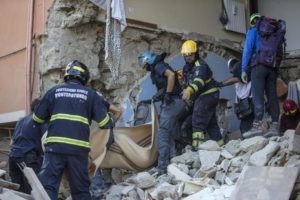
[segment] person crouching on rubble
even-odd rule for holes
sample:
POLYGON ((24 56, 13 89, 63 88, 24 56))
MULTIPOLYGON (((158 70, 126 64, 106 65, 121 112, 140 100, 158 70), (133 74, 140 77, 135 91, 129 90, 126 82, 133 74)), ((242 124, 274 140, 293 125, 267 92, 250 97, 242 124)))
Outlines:
POLYGON ((230 72, 233 76, 221 82, 217 82, 218 87, 222 87, 227 86, 234 84, 235 84, 236 98, 235 108, 235 112, 237 116, 240 121, 240 131, 242 135, 251 129, 254 118, 253 105, 252 101, 251 88, 251 81, 246 82, 248 83, 243 83, 241 80, 241 63, 239 60, 235 59, 232 59, 228 60, 227 66, 230 72))
POLYGON ((284 112, 281 116, 280 121, 280 128, 279 128, 281 136, 286 130, 291 129, 296 129, 298 124, 300 121, 300 113, 299 109, 297 105, 294 101, 290 99, 286 99, 283 103, 282 107, 284 112))
POLYGON ((23 165, 20 163, 25 163, 27 167, 29 167, 33 169, 35 173, 39 173, 42 162, 42 158, 43 152, 41 143, 41 139, 43 135, 47 129, 47 124, 42 125, 35 123, 32 119, 32 113, 35 108, 40 100, 36 99, 31 102, 31 113, 17 122, 13 135, 12 142, 9 155, 9 173, 12 182, 20 185, 19 191, 25 193, 30 194, 31 190, 31 187, 23 173, 19 167, 19 165, 23 165))
POLYGON ((49 122, 48 134, 45 141, 45 155, 41 170, 38 176, 40 180, 51 200, 56 200, 58 197, 58 191, 63 172, 65 171, 67 175, 70 185, 72 200, 90 200, 91 196, 89 190, 90 183, 88 175, 88 154, 90 150, 89 136, 90 132, 89 128, 92 120, 96 121, 100 128, 108 128, 113 124, 102 96, 94 90, 85 86, 89 79, 89 69, 82 63, 76 60, 66 66, 64 78, 65 83, 52 88, 45 94, 40 103, 35 110, 33 116, 33 120, 39 123, 49 122))
POLYGON ((193 150, 197 150, 200 145, 204 142, 205 138, 205 133, 209 134, 210 139, 217 141, 220 146, 224 145, 224 141, 219 128, 217 120, 216 112, 216 108, 218 104, 219 96, 219 90, 216 86, 216 82, 213 78, 213 74, 210 68, 206 62, 200 58, 197 45, 195 41, 191 40, 188 40, 183 43, 181 51, 186 63, 183 69, 183 77, 184 87, 182 99, 188 104, 193 105, 192 122, 192 144, 193 150))
POLYGON ((170 149, 175 147, 174 135, 172 132, 178 118, 178 114, 184 109, 184 104, 179 95, 182 91, 180 86, 175 72, 164 60, 166 54, 158 55, 150 51, 145 51, 138 57, 139 65, 145 70, 151 73, 150 75, 152 82, 157 88, 157 93, 153 97, 153 101, 162 101, 161 108, 159 127, 158 135, 159 141, 159 148, 158 165, 149 171, 150 174, 158 173, 158 175, 166 173, 170 158, 170 149))

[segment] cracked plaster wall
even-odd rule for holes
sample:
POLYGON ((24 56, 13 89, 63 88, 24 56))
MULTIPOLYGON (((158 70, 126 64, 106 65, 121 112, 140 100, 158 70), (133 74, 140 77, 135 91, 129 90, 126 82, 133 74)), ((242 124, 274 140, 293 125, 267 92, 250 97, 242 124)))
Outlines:
POLYGON ((139 28, 129 27, 122 33, 122 40, 123 52, 121 62, 119 84, 112 83, 110 70, 104 61, 104 50, 105 24, 103 21, 105 12, 94 5, 87 0, 56 0, 50 9, 46 29, 46 33, 39 38, 39 62, 41 77, 41 94, 43 94, 50 88, 56 84, 62 82, 63 76, 63 70, 67 63, 75 59, 79 60, 86 64, 89 68, 91 73, 91 80, 89 84, 95 89, 100 91, 106 96, 108 100, 117 103, 122 103, 126 97, 135 97, 139 90, 138 86, 145 73, 138 67, 137 58, 141 51, 150 49, 157 53, 166 52, 169 54, 167 61, 180 53, 180 49, 183 39, 190 38, 203 42, 199 50, 203 55, 208 52, 213 52, 225 58, 235 55, 237 56, 241 50, 241 44, 225 40, 219 40, 212 37, 199 34, 179 35, 181 34, 170 33, 160 30, 148 30, 139 28))

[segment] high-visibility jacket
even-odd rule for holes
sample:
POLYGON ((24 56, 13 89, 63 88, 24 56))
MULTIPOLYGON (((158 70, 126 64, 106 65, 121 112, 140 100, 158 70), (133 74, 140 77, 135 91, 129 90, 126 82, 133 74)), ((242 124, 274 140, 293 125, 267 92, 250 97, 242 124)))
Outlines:
POLYGON ((69 80, 67 83, 54 87, 47 92, 35 110, 32 119, 38 123, 44 123, 45 121, 49 121, 48 134, 45 143, 46 151, 67 154, 84 154, 88 153, 90 148, 89 137, 89 127, 92 120, 96 121, 100 128, 110 123, 110 117, 107 112, 108 108, 102 96, 95 91, 82 85, 78 80, 69 80))
POLYGON ((209 94, 218 91, 218 89, 216 86, 215 81, 213 78, 213 74, 210 68, 207 63, 200 59, 193 64, 186 64, 183 68, 183 75, 184 87, 191 87, 194 91, 195 97, 199 96, 200 95, 209 94))

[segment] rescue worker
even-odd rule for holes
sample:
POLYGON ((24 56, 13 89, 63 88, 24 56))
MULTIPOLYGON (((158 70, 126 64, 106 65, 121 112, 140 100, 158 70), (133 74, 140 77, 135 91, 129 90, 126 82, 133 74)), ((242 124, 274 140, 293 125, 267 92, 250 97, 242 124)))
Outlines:
POLYGON ((47 192, 51 200, 56 200, 58 197, 58 192, 61 179, 63 172, 65 171, 69 180, 72 200, 87 200, 91 199, 89 188, 90 183, 88 175, 88 154, 90 150, 89 135, 89 127, 92 120, 96 121, 100 128, 106 128, 112 124, 109 114, 107 112, 107 107, 101 94, 85 86, 89 79, 89 70, 84 64, 76 60, 66 66, 64 78, 65 83, 54 87, 47 92, 34 112, 33 119, 38 123, 42 123, 49 121, 48 135, 45 141, 45 155, 41 170, 39 174, 39 179, 47 192))
POLYGON ((213 74, 210 68, 206 62, 200 58, 197 45, 195 41, 191 40, 188 40, 183 43, 181 51, 186 63, 183 68, 184 88, 182 97, 185 102, 193 106, 192 121, 192 144, 193 150, 197 150, 199 146, 203 143, 205 138, 205 134, 209 135, 210 139, 217 141, 220 146, 224 145, 224 141, 219 128, 216 115, 216 108, 218 104, 219 96, 219 90, 216 86, 216 82, 213 78, 213 74))
POLYGON ((297 105, 294 101, 290 99, 286 99, 283 103, 283 105, 282 105, 284 113, 282 115, 280 119, 280 128, 279 128, 281 135, 287 130, 290 129, 296 129, 298 124, 300 121, 300 113, 299 109, 297 105))
MULTIPOLYGON (((278 135, 278 123, 280 111, 277 96, 276 86, 276 82, 278 74, 278 66, 275 67, 260 63, 259 60, 271 54, 261 50, 270 49, 271 45, 267 46, 266 42, 261 42, 262 39, 257 26, 260 22, 262 16, 259 13, 251 14, 250 21, 251 26, 247 33, 244 46, 241 66, 242 70, 241 80, 245 83, 249 82, 249 78, 247 74, 247 70, 249 70, 249 65, 251 68, 252 94, 253 98, 255 118, 251 129, 244 134, 245 139, 263 134, 262 125, 262 121, 264 114, 265 109, 264 108, 265 99, 264 97, 265 93, 268 100, 269 107, 271 107, 270 111, 272 122, 268 131, 263 135, 266 137, 274 136, 278 135)), ((276 55, 276 60, 282 55, 282 51, 276 55)))
MULTIPOLYGON (((238 60, 233 58, 229 60, 228 61, 227 66, 229 70, 229 71, 232 75, 232 77, 226 79, 221 82, 217 82, 217 86, 222 87, 227 86, 235 84, 236 98, 236 102, 237 104, 240 100, 247 99, 248 99, 250 103, 252 108, 253 108, 252 98, 251 91, 251 81, 248 81, 248 83, 243 83, 241 80, 241 62, 238 60)), ((252 128, 252 124, 254 119, 254 114, 252 111, 250 114, 241 118, 240 119, 240 131, 242 135, 246 132, 250 130, 252 128)))
POLYGON ((159 143, 159 148, 158 165, 149 171, 151 174, 158 173, 158 175, 166 173, 170 158, 170 152, 172 148, 175 148, 174 134, 172 130, 173 130, 177 121, 178 114, 184 109, 184 104, 179 95, 182 91, 180 86, 176 75, 174 70, 164 61, 166 54, 157 55, 150 51, 145 51, 138 57, 139 65, 145 70, 151 73, 150 75, 152 82, 157 88, 157 93, 153 96, 153 100, 157 101, 158 100, 162 101, 160 115, 159 129, 158 133, 159 143))
POLYGON ((42 156, 43 152, 41 144, 41 139, 43 135, 47 129, 47 124, 43 125, 42 126, 36 123, 32 120, 32 112, 39 102, 36 98, 31 104, 31 113, 17 122, 13 136, 9 156, 9 173, 12 182, 20 185, 19 191, 25 193, 30 194, 31 188, 26 178, 23 173, 19 167, 20 164, 24 162, 27 166, 32 168, 36 174, 40 169, 42 161, 42 156))

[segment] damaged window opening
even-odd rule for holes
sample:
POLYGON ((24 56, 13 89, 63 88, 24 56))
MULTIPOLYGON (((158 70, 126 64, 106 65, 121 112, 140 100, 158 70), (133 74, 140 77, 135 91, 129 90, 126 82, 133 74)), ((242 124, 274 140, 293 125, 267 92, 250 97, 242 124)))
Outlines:
MULTIPOLYGON (((134 116, 135 110, 139 101, 151 100, 152 96, 156 93, 156 89, 151 80, 149 73, 140 84, 140 90, 136 98, 137 102, 134 102, 127 98, 124 105, 124 112, 118 125, 119 126, 131 127, 132 126, 141 124, 142 121, 146 123, 150 122, 151 118, 150 112, 146 105, 139 106, 139 110, 138 115, 134 116)), ((220 96, 219 105, 217 110, 218 116, 218 120, 221 131, 224 134, 232 132, 239 130, 239 121, 236 117, 233 111, 233 107, 235 100, 235 91, 234 86, 220 88, 220 96)), ((227 78, 232 76, 229 72, 227 66, 227 61, 223 58, 210 52, 205 60, 211 68, 217 81, 221 81, 227 78)), ((169 63, 174 70, 177 70, 183 67, 185 63, 184 59, 181 54, 174 56, 169 63)), ((156 102, 158 103, 155 104, 158 110, 160 109, 160 103, 156 102)))

